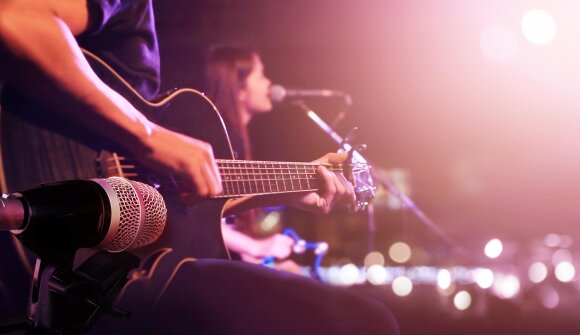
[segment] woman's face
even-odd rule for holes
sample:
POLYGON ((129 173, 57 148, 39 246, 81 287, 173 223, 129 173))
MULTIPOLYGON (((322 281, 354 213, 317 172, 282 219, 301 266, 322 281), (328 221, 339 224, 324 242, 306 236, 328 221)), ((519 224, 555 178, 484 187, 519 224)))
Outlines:
POLYGON ((272 108, 272 103, 269 97, 269 88, 272 82, 264 75, 264 67, 259 56, 255 55, 254 58, 254 64, 253 69, 246 79, 245 87, 241 89, 239 97, 242 107, 251 114, 261 113, 270 111, 272 108))

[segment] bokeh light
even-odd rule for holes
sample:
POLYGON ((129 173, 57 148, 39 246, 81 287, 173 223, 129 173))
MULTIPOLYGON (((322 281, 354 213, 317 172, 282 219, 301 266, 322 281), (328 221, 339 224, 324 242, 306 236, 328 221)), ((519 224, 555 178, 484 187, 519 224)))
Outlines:
POLYGON ((476 283, 480 288, 485 289, 490 288, 493 284, 494 280, 494 276, 493 272, 489 269, 483 268, 479 268, 475 270, 474 275, 474 279, 476 283))
POLYGON ((445 269, 442 269, 438 271, 437 278, 437 284, 440 289, 445 290, 449 288, 452 282, 452 278, 449 270, 445 269))
POLYGON ((570 262, 566 261, 561 261, 563 262, 558 263, 555 268, 555 275, 558 280, 562 282, 569 282, 573 280, 575 276, 575 269, 574 265, 570 262))
POLYGON ((539 297, 542 304, 545 308, 552 309, 557 307, 560 301, 560 297, 557 291, 550 287, 546 287, 539 292, 539 297))
POLYGON ((497 276, 493 286, 493 290, 497 296, 504 299, 508 299, 512 298, 518 294, 520 290, 520 282, 517 276, 513 275, 500 275, 502 276, 497 276))
POLYGON ((551 42, 555 38, 557 31, 557 26, 553 17, 546 11, 538 9, 528 11, 524 14, 521 20, 521 25, 522 31, 526 39, 530 42, 537 45, 545 45, 551 42))
POLYGON ((407 244, 403 242, 395 242, 389 249, 389 257, 394 261, 398 263, 404 263, 408 261, 411 257, 411 249, 408 244, 407 244))
POLYGON ((559 246, 561 242, 561 238, 560 235, 552 233, 548 234, 544 237, 544 244, 549 247, 557 247, 559 246))
POLYGON ((484 249, 484 252, 487 257, 494 259, 500 256, 503 251, 503 246, 502 242, 498 239, 491 239, 486 245, 484 249))
POLYGON ((358 279, 359 275, 359 270, 357 266, 351 263, 350 263, 341 267, 339 275, 340 281, 343 285, 351 285, 356 283, 358 279))
POLYGON ((401 297, 409 295, 412 291, 413 287, 412 281, 407 277, 405 276, 399 276, 393 280, 392 287, 393 292, 398 296, 402 296, 401 297))
POLYGON ((369 253, 365 256, 364 263, 365 267, 370 267, 373 265, 379 265, 383 266, 385 264, 385 260, 383 255, 380 252, 374 251, 369 253))
POLYGON ((454 306, 459 310, 464 310, 468 309, 471 305, 472 301, 472 298, 469 292, 463 290, 461 291, 460 291, 454 296, 453 301, 454 306))
POLYGON ((388 274, 386 270, 383 265, 374 264, 367 268, 367 278, 368 282, 374 285, 381 285, 387 282, 388 274))
POLYGON ((540 262, 536 262, 531 265, 530 266, 528 270, 528 278, 534 283, 539 283, 546 279, 548 273, 548 269, 546 265, 544 263, 540 262))

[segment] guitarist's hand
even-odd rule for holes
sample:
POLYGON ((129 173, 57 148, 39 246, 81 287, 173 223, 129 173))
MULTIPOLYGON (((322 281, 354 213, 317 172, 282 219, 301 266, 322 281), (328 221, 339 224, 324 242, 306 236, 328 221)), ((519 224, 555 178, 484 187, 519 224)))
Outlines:
MULTIPOLYGON (((322 181, 323 185, 321 190, 317 192, 313 192, 305 194, 291 194, 296 198, 291 200, 293 206, 316 213, 323 214, 327 214, 337 205, 354 205, 356 200, 353 187, 342 174, 332 172, 323 166, 318 166, 317 171, 322 181)), ((322 163, 339 164, 345 162, 348 158, 347 153, 329 153, 313 162, 322 163)))
MULTIPOLYGON (((359 209, 354 206, 356 199, 352 185, 340 174, 332 172, 323 166, 318 166, 317 172, 322 182, 322 187, 318 192, 300 193, 288 193, 259 196, 249 196, 231 200, 224 206, 224 215, 229 215, 238 213, 242 211, 258 207, 288 205, 319 214, 327 214, 337 205, 348 205, 357 210, 359 209)), ((349 158, 346 153, 330 153, 314 161, 318 163, 322 163, 339 164, 344 162, 349 158)))
POLYGON ((186 184, 184 191, 188 194, 182 195, 186 198, 204 197, 218 194, 222 191, 221 180, 213 153, 211 145, 205 142, 180 134, 152 124, 152 130, 150 135, 147 139, 147 147, 145 154, 137 154, 145 165, 151 168, 161 171, 182 176, 186 184))

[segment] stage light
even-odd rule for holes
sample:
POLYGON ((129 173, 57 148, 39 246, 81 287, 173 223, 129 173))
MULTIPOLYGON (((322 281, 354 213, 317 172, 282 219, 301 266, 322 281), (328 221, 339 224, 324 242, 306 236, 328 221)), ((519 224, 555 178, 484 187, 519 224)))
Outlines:
POLYGON ((558 280, 565 283, 569 282, 573 280, 575 276, 575 268, 573 264, 568 261, 563 261, 559 263, 558 263, 555 268, 555 275, 558 280))
POLYGON ((459 310, 464 310, 468 309, 471 305, 472 301, 472 298, 469 292, 463 290, 454 295, 453 302, 453 303, 455 307, 459 310))
POLYGON ((480 36, 480 48, 485 57, 492 61, 499 63, 506 63, 514 59, 517 54, 519 46, 517 37, 513 30, 503 25, 497 24, 492 24, 485 28, 485 29, 480 36))
POLYGON ((372 266, 373 265, 379 265, 384 266, 385 262, 384 256, 379 252, 375 251, 373 251, 366 255, 364 260, 364 264, 367 268, 372 266))
POLYGON ((536 9, 528 11, 524 14, 521 20, 521 25, 522 31, 526 39, 532 43, 538 45, 544 45, 549 43, 555 38, 557 31, 557 26, 555 21, 551 15, 543 10, 536 9))
POLYGON ((367 268, 367 278, 368 282, 374 285, 381 285, 386 283, 388 278, 388 274, 386 270, 383 265, 374 264, 367 268))
POLYGON ((393 292, 397 295, 402 297, 405 296, 409 295, 412 291, 413 287, 412 281, 407 277, 403 276, 399 276, 393 280, 392 286, 393 292))
POLYGON ((451 274, 449 270, 445 269, 442 269, 438 271, 437 278, 437 284, 440 289, 445 290, 446 290, 451 286, 452 282, 451 274))
POLYGON ((517 276, 513 275, 497 275, 493 286, 493 290, 496 295, 501 298, 506 299, 512 298, 518 294, 520 290, 520 282, 517 276))
POLYGON ((493 272, 489 269, 483 268, 479 268, 474 271, 474 279, 476 283, 480 288, 485 289, 490 288, 493 284, 494 280, 494 276, 493 272))
POLYGON ((546 279, 548 272, 547 266, 543 263, 541 262, 535 262, 529 267, 528 272, 528 278, 534 283, 539 283, 546 279))
POLYGON ((487 257, 494 259, 500 256, 503 251, 503 246, 502 242, 498 239, 491 239, 486 245, 484 249, 484 252, 487 257))
POLYGON ((350 263, 341 267, 339 275, 340 281, 343 285, 352 285, 356 283, 359 277, 359 270, 357 266, 351 263, 350 263))
POLYGON ((407 244, 403 242, 395 242, 389 249, 389 255, 392 260, 398 263, 404 263, 408 261, 411 257, 411 249, 408 244, 407 244))

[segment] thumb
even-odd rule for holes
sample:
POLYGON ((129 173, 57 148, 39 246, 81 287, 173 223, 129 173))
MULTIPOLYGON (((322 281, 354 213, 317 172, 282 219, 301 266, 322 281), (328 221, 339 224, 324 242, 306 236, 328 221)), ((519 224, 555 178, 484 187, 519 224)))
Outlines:
POLYGON ((348 154, 346 153, 329 153, 314 161, 316 162, 323 163, 338 164, 343 162, 347 160, 348 158, 348 154))

